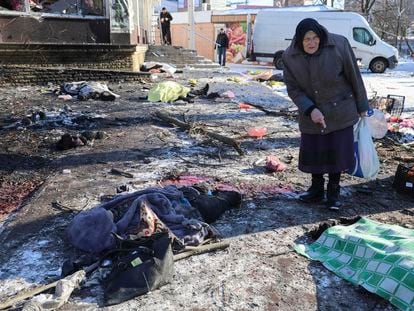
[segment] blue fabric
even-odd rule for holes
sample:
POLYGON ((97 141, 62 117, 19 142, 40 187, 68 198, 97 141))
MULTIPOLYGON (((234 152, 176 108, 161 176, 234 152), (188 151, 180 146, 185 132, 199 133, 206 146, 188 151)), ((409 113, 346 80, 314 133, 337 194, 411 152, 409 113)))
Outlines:
POLYGON ((158 217, 184 245, 199 245, 211 232, 207 224, 201 221, 202 217, 197 209, 191 206, 188 200, 184 198, 183 193, 178 190, 176 186, 167 186, 164 188, 149 188, 144 190, 126 194, 121 194, 110 201, 99 205, 90 210, 78 213, 67 228, 67 236, 70 243, 76 247, 82 250, 94 253, 98 253, 115 247, 115 242, 113 233, 126 237, 129 231, 136 227, 140 221, 140 206, 145 205, 153 211, 158 217), (129 207, 119 220, 115 223, 110 210, 125 205, 129 207))

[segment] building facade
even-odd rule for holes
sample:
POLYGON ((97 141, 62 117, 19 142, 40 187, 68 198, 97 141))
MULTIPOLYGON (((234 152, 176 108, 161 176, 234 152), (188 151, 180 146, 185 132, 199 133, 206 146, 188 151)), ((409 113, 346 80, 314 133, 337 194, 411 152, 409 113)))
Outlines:
POLYGON ((0 0, 0 43, 28 43, 93 44, 105 43, 110 44, 131 44, 148 43, 150 34, 152 16, 155 7, 160 5, 160 0, 0 0))

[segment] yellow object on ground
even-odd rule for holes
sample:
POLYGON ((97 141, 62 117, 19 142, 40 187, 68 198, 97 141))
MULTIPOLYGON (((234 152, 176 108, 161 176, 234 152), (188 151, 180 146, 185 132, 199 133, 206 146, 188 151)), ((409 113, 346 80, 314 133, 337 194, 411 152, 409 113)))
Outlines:
POLYGON ((196 79, 189 79, 189 82, 190 86, 194 87, 195 86, 199 83, 198 82, 196 79))
POLYGON ((190 91, 190 88, 185 87, 178 83, 173 81, 165 81, 160 83, 159 83, 149 91, 148 98, 149 102, 172 102, 176 100, 181 96, 185 98, 190 91))

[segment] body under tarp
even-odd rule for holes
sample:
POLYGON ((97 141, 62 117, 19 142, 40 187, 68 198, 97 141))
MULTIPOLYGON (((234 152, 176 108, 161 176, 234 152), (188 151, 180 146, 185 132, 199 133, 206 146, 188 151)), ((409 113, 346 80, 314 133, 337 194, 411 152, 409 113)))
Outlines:
POLYGON ((359 221, 349 226, 334 226, 324 231, 317 241, 309 245, 297 244, 294 249, 299 253, 311 259, 320 261, 327 268, 342 278, 349 281, 355 285, 359 285, 371 292, 383 297, 402 310, 414 310, 414 230, 409 229, 394 225, 384 224, 361 217, 359 221))

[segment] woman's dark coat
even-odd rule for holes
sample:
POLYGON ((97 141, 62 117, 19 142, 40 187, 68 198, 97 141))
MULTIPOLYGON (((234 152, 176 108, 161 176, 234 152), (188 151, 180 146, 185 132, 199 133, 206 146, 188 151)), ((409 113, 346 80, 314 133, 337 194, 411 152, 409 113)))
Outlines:
POLYGON ((325 134, 351 126, 357 122, 359 117, 358 113, 368 111, 368 102, 366 92, 354 54, 348 40, 340 35, 330 33, 325 30, 327 35, 325 43, 311 56, 295 46, 295 38, 289 48, 283 53, 284 71, 284 80, 287 86, 288 95, 299 109, 300 116, 299 122, 300 132, 310 134, 325 134), (314 123, 306 112, 314 104, 324 115, 327 128, 323 130, 320 125, 314 123))

